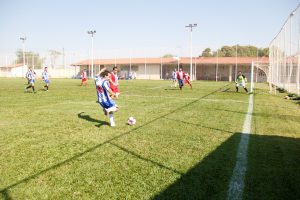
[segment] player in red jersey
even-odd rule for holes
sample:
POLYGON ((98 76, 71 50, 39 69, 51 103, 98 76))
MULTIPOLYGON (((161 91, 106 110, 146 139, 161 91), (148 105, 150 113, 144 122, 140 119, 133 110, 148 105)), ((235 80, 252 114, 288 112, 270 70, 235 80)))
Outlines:
POLYGON ((187 72, 185 75, 185 83, 189 84, 191 89, 192 89, 192 84, 191 83, 190 76, 187 72))
POLYGON ((180 90, 182 90, 182 88, 184 85, 185 72, 182 71, 182 68, 179 68, 179 71, 176 72, 178 83, 180 90))
POLYGON ((82 83, 81 81, 81 86, 86 86, 87 84, 87 72, 84 68, 81 73, 82 83))
POLYGON ((114 66, 116 67, 113 67, 113 71, 109 74, 111 75, 110 80, 110 86, 111 90, 116 94, 117 97, 120 94, 118 86, 119 85, 118 82, 118 78, 117 74, 118 70, 118 67, 114 66))

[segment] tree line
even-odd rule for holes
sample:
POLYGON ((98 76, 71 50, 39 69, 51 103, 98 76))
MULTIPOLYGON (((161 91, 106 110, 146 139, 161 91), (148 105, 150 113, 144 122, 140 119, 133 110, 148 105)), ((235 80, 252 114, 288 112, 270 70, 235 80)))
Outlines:
MULTIPOLYGON (((43 67, 43 63, 44 63, 46 59, 45 57, 41 57, 38 53, 35 53, 31 51, 26 51, 24 52, 25 56, 25 62, 28 67, 33 67, 37 69, 41 69, 43 67)), ((49 50, 50 59, 52 69, 56 64, 56 59, 64 53, 54 50, 49 50)), ((16 57, 15 63, 22 63, 23 65, 23 53, 22 49, 18 49, 16 52, 16 57)))
POLYGON ((253 46, 250 45, 246 46, 235 45, 233 46, 223 46, 219 49, 217 51, 213 51, 209 48, 204 49, 201 55, 198 56, 201 57, 217 57, 215 56, 222 57, 236 57, 234 56, 243 57, 257 57, 255 56, 262 57, 268 57, 269 55, 269 48, 260 48, 253 46))

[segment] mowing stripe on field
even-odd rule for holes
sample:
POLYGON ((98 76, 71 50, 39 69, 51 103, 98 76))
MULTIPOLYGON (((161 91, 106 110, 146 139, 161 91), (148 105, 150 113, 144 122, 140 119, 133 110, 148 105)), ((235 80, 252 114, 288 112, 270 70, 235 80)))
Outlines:
MULTIPOLYGON (((181 110, 199 101, 200 100, 205 98, 219 91, 223 88, 229 85, 230 84, 227 84, 205 95, 182 106, 178 107, 171 111, 167 113, 157 117, 145 123, 130 130, 120 134, 94 146, 87 149, 65 160, 59 162, 53 165, 38 172, 9 185, 8 186, 4 188, 0 188, 0 193, 5 194, 9 189, 13 188, 18 185, 29 181, 36 178, 41 175, 45 173, 58 168, 81 157, 87 154, 88 153, 92 152, 100 147, 101 147, 106 144, 111 144, 113 141, 118 139, 133 132, 142 128, 158 120, 181 110)), ((169 167, 165 166, 164 167, 164 168, 172 171, 177 173, 181 173, 169 167)), ((158 164, 154 162, 150 162, 156 165, 158 164)), ((161 166, 163 164, 160 164, 157 166, 161 166)))
POLYGON ((248 110, 246 115, 243 127, 243 129, 240 142, 238 148, 237 155, 237 159, 235 167, 233 171, 233 174, 230 181, 228 193, 228 200, 242 200, 243 198, 243 192, 245 184, 244 185, 245 176, 247 169, 247 155, 249 139, 249 135, 251 132, 251 124, 253 109, 253 94, 251 94, 250 93, 248 110))
POLYGON ((121 96, 130 97, 134 97, 151 98, 157 98, 174 99, 178 99, 195 100, 208 101, 212 101, 219 102, 217 101, 228 102, 243 103, 247 103, 248 105, 248 102, 244 101, 235 100, 231 99, 201 99, 194 97, 179 97, 169 96, 147 95, 142 95, 130 94, 126 94, 121 96))

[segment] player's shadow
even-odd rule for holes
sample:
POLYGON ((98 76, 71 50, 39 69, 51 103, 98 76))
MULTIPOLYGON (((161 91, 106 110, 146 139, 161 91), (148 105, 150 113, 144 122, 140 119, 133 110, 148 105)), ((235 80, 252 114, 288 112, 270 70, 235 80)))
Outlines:
POLYGON ((104 125, 108 125, 109 126, 110 124, 108 122, 96 119, 93 118, 88 115, 84 114, 84 112, 80 112, 82 113, 78 113, 78 117, 85 120, 90 121, 88 122, 99 123, 94 126, 100 127, 104 125))

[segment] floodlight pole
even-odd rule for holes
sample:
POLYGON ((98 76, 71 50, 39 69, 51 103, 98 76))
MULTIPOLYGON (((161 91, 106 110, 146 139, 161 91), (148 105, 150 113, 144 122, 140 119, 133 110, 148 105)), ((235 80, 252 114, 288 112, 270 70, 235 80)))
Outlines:
POLYGON ((93 31, 87 31, 88 34, 91 34, 92 43, 91 58, 92 56, 91 61, 91 66, 92 70, 91 68, 91 74, 90 74, 93 79, 94 76, 93 72, 94 70, 93 66, 94 64, 94 54, 93 50, 94 52, 93 47, 93 41, 94 35, 96 32, 96 30, 91 30, 93 31))
POLYGON ((20 37, 21 42, 22 40, 22 44, 23 58, 23 62, 22 73, 22 77, 24 77, 24 73, 25 61, 25 45, 26 37, 20 37))
POLYGON ((197 27, 197 24, 190 24, 187 26, 184 27, 190 28, 190 74, 191 80, 193 80, 192 65, 192 53, 193 55, 192 48, 192 31, 194 27, 197 27))

